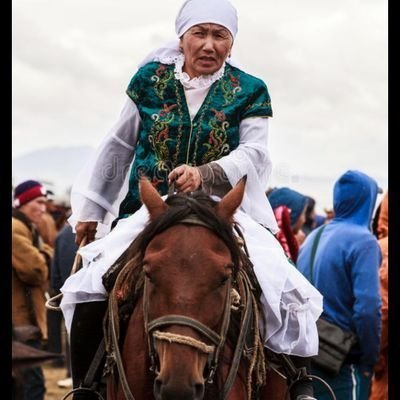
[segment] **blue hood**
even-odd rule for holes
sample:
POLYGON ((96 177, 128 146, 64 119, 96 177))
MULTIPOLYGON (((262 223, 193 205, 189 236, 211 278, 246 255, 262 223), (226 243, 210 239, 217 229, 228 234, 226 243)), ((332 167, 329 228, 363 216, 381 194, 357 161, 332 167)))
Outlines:
POLYGON ((272 208, 274 209, 279 206, 284 205, 288 207, 292 211, 290 212, 291 226, 292 226, 296 223, 308 201, 306 196, 303 195, 298 192, 293 190, 286 187, 274 189, 268 194, 268 198, 272 208))
POLYGON ((346 220, 369 228, 372 218, 378 191, 378 186, 375 180, 361 172, 353 170, 349 170, 338 179, 334 186, 333 202, 334 204, 335 220, 346 220))

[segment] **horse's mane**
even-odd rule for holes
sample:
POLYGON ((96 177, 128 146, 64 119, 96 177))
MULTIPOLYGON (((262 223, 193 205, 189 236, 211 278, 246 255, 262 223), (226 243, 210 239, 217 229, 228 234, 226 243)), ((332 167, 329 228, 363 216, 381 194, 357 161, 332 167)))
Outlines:
POLYGON ((148 224, 142 232, 137 238, 139 250, 143 254, 147 246, 152 238, 170 227, 179 223, 188 217, 192 216, 198 219, 209 227, 216 235, 222 239, 230 251, 234 268, 234 276, 236 275, 239 264, 240 254, 236 239, 233 233, 232 225, 218 216, 215 212, 214 206, 218 203, 201 191, 196 191, 189 194, 176 194, 169 196, 166 200, 166 204, 169 206, 166 212, 148 224))
POLYGON ((104 286, 110 291, 114 285, 120 286, 119 289, 121 303, 135 303, 138 295, 142 286, 142 262, 146 248, 149 243, 156 235, 177 224, 189 217, 194 217, 208 226, 216 235, 222 239, 230 251, 233 265, 233 278, 235 279, 239 270, 242 266, 241 259, 242 255, 233 231, 232 225, 218 216, 215 211, 215 207, 218 203, 202 191, 199 190, 188 194, 179 193, 168 196, 165 202, 169 207, 164 213, 148 223, 141 233, 134 240, 103 277, 104 286), (126 302, 129 297, 130 301, 126 302))

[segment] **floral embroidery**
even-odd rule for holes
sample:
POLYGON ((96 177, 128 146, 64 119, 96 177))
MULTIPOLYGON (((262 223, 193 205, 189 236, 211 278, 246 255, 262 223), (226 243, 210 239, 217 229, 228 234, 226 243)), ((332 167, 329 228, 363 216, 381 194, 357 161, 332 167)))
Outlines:
POLYGON ((150 134, 148 138, 154 152, 156 159, 157 167, 161 170, 167 170, 167 164, 169 157, 169 151, 168 147, 167 142, 170 141, 169 136, 169 126, 174 119, 174 115, 172 112, 173 109, 177 107, 177 104, 173 104, 169 106, 165 103, 161 109, 158 114, 153 114, 151 117, 154 122, 150 134))
POLYGON ((179 89, 178 85, 178 81, 175 80, 174 84, 177 103, 178 108, 177 110, 177 114, 179 118, 178 131, 177 137, 176 138, 176 142, 175 153, 173 159, 172 168, 175 168, 178 164, 178 158, 181 147, 181 142, 183 134, 183 119, 184 121, 183 109, 182 98, 179 89))
POLYGON ((155 74, 151 78, 152 81, 155 82, 154 86, 154 90, 156 94, 160 99, 164 99, 164 93, 168 83, 172 78, 173 80, 174 75, 173 71, 165 66, 166 65, 160 65, 155 72, 155 74))
POLYGON ((229 127, 229 123, 226 118, 224 111, 218 111, 213 108, 211 111, 215 113, 215 117, 211 119, 208 125, 212 128, 212 131, 210 132, 208 141, 202 145, 208 149, 203 156, 202 161, 203 163, 207 163, 216 160, 229 153, 230 146, 227 142, 227 130, 229 127))
POLYGON ((242 90, 239 79, 230 73, 229 73, 227 77, 221 81, 221 88, 223 92, 225 101, 225 105, 227 105, 231 103, 235 100, 237 93, 238 93, 242 90))
POLYGON ((258 108, 269 107, 271 106, 271 102, 269 101, 263 101, 265 102, 257 103, 253 103, 248 105, 245 109, 247 111, 253 108, 258 108))
POLYGON ((138 102, 139 98, 139 96, 138 94, 135 90, 128 88, 126 91, 127 94, 133 101, 138 102))

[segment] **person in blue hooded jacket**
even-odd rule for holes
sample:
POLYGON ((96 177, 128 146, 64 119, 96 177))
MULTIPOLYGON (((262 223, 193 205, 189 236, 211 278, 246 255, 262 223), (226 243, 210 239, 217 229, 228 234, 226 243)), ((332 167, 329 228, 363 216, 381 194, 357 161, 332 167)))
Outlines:
MULTIPOLYGON (((333 201, 335 217, 323 230, 315 255, 312 280, 310 277, 310 262, 311 250, 317 233, 322 227, 315 230, 308 236, 300 249, 297 265, 299 270, 313 283, 323 296, 323 318, 339 326, 344 330, 355 332, 357 340, 338 375, 333 377, 314 365, 312 369, 313 374, 325 380, 332 388, 338 400, 367 400, 369 396, 373 367, 378 358, 381 323, 381 299, 379 289, 379 276, 378 271, 381 260, 381 253, 377 240, 370 230, 374 207, 377 199, 378 187, 376 182, 364 173, 350 170, 343 174, 334 185, 333 201)), ((315 395, 320 400, 330 400, 331 396, 321 384, 315 383, 315 395)))

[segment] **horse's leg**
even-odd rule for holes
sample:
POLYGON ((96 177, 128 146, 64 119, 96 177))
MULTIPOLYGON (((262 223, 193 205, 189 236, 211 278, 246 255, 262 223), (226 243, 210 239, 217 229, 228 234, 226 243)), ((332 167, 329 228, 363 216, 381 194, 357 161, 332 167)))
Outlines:
POLYGON ((286 379, 282 378, 278 373, 271 369, 267 371, 267 376, 266 385, 261 388, 260 395, 260 400, 289 400, 289 396, 287 396, 287 390, 288 388, 286 379))

